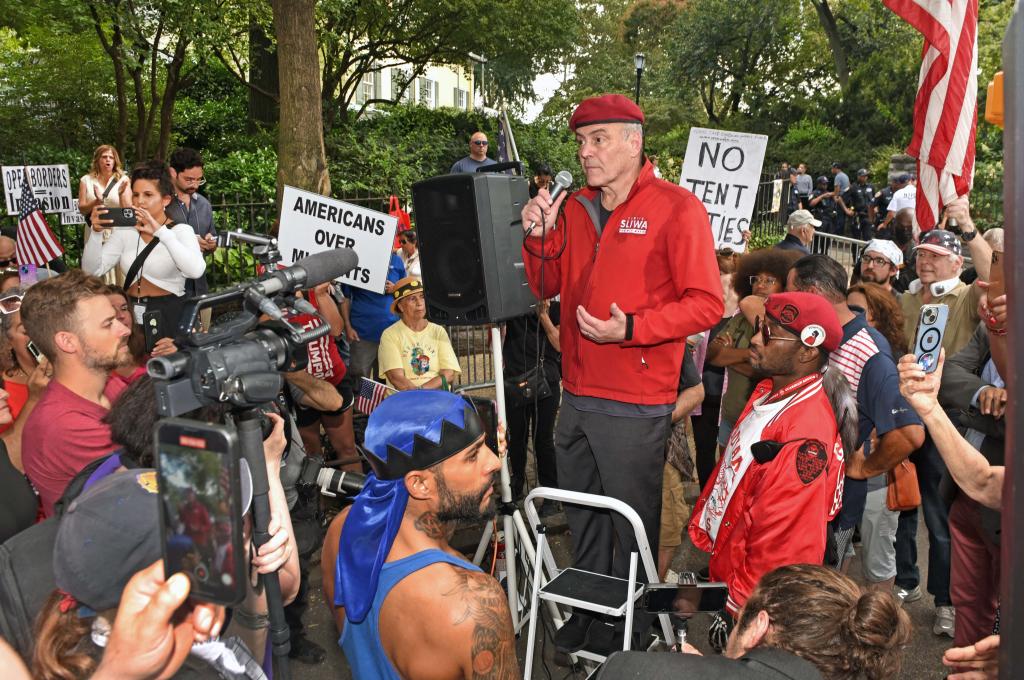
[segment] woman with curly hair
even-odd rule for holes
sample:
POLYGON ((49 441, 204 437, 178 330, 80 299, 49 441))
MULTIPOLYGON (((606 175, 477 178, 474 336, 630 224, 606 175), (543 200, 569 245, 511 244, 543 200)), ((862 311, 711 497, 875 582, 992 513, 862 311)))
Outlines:
MULTIPOLYGON (((749 359, 749 341, 753 334, 753 325, 741 314, 736 314, 722 329, 711 342, 708 349, 707 362, 726 369, 726 384, 722 399, 718 442, 721 451, 725 447, 733 426, 746 404, 754 385, 749 359)), ((787 273, 794 262, 802 256, 800 252, 772 248, 754 251, 741 256, 732 280, 734 291, 740 301, 753 294, 761 298, 784 291, 787 273)))
POLYGON ((877 283, 858 283, 848 288, 847 299, 849 306, 864 310, 868 325, 874 328, 886 338, 890 345, 893 357, 897 359, 908 352, 908 342, 903 332, 904 320, 900 306, 893 294, 877 283))

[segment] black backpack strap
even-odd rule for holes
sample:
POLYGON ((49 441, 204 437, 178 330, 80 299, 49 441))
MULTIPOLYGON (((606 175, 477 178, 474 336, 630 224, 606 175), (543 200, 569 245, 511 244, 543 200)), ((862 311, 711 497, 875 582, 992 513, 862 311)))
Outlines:
POLYGON ((159 237, 153 236, 152 240, 148 243, 146 247, 140 252, 132 263, 126 275, 123 290, 127 292, 139 274, 143 266, 145 261, 159 243, 159 237))

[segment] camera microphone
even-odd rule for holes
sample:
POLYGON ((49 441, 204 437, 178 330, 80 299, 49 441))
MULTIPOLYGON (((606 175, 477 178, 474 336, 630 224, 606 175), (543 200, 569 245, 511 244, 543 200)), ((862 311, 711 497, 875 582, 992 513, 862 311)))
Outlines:
MULTIPOLYGON (((573 179, 571 173, 565 170, 561 170, 556 176, 554 180, 554 184, 550 191, 552 205, 561 194, 572 185, 573 179)), ((537 226, 535 221, 530 224, 527 233, 531 233, 537 226)))
POLYGON ((309 288, 331 281, 346 274, 358 265, 358 257, 353 249, 341 248, 317 253, 301 259, 291 266, 271 273, 268 277, 259 282, 257 286, 262 294, 269 297, 282 292, 293 292, 298 289, 309 288))

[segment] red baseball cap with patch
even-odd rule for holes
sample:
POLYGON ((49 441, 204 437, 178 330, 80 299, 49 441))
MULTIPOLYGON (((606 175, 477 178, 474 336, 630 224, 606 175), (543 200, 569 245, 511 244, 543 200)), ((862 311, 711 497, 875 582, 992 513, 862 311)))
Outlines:
POLYGON ((835 351, 841 343, 843 332, 836 313, 832 305, 822 297, 807 292, 787 292, 768 296, 765 305, 766 315, 791 332, 798 336, 804 345, 810 347, 820 347, 829 352, 835 351))
POLYGON ((638 105, 625 96, 617 94, 606 94, 600 96, 588 98, 581 102, 575 110, 570 119, 569 124, 570 130, 574 131, 580 127, 603 123, 636 123, 643 124, 645 120, 644 114, 638 105))

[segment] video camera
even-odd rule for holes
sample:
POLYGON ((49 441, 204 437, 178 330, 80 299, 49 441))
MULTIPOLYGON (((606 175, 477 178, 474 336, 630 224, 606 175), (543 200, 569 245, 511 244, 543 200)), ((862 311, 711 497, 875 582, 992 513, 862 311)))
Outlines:
POLYGON ((146 366, 156 386, 159 413, 163 416, 178 416, 208 404, 227 402, 237 408, 249 408, 273 400, 282 387, 282 371, 304 369, 307 361, 306 350, 308 343, 330 333, 327 323, 306 331, 289 323, 282 307, 316 315, 316 309, 306 301, 295 297, 295 291, 331 281, 351 271, 358 263, 358 256, 351 249, 337 249, 312 255, 285 269, 275 270, 270 266, 263 276, 220 292, 199 297, 186 307, 176 339, 182 349, 175 354, 151 359, 146 366), (241 301, 242 310, 235 318, 204 333, 193 330, 201 310, 212 306, 241 301), (260 315, 267 315, 272 321, 260 323, 260 315))

